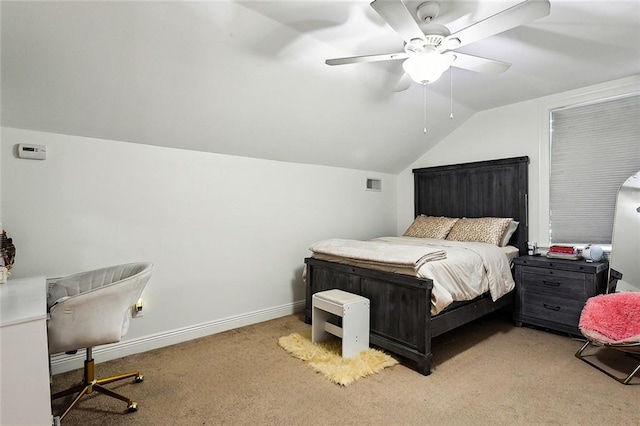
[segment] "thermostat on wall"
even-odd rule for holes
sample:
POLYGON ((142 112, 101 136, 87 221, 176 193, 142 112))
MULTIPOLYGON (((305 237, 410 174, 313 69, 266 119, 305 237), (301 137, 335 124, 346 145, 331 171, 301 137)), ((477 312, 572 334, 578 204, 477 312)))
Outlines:
POLYGON ((18 146, 18 158, 30 159, 45 160, 46 158, 46 146, 42 145, 20 144, 18 146))

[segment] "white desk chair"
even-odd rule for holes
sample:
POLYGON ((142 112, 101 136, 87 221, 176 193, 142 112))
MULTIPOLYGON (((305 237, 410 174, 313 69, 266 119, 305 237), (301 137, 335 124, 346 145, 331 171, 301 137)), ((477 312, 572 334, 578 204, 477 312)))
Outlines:
POLYGON ((52 395, 52 400, 69 395, 78 394, 60 417, 60 421, 75 407, 84 395, 96 391, 121 400, 127 403, 129 412, 137 411, 137 403, 126 397, 107 389, 103 385, 135 376, 135 382, 142 382, 143 376, 137 371, 101 379, 94 378, 94 362, 91 349, 95 346, 118 342, 128 330, 132 306, 136 303, 151 276, 153 268, 153 263, 129 263, 76 274, 58 279, 50 286, 47 304, 49 308, 48 335, 49 355, 86 348, 86 358, 84 364, 84 377, 81 384, 52 395))

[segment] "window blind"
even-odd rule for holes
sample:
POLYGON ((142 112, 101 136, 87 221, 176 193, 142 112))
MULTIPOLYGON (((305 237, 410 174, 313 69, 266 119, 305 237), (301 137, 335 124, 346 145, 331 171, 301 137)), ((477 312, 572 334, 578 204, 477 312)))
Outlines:
POLYGON ((640 171, 640 92, 629 95, 587 104, 559 108, 551 111, 550 136, 550 230, 550 241, 555 244, 568 243, 574 244, 587 243, 610 244, 618 189, 628 177, 640 171))

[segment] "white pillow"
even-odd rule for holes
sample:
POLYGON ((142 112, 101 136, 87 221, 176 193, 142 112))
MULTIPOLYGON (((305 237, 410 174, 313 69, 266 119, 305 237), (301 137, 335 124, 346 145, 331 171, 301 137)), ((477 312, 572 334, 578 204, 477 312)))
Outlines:
POLYGON ((507 246, 509 241, 516 230, 518 225, 519 225, 519 222, 515 221, 511 221, 504 233, 500 242, 499 247, 503 247, 507 246))

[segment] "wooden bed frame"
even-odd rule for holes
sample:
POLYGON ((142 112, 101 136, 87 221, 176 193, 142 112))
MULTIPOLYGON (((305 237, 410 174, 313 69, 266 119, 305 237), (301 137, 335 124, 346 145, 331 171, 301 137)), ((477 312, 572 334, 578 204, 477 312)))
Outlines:
MULTIPOLYGON (((431 371, 431 339, 437 336, 511 304, 513 300, 513 291, 494 302, 488 294, 468 302, 454 304, 434 317, 430 315, 432 280, 370 269, 310 258, 305 258, 307 268, 305 321, 311 324, 312 296, 316 292, 332 289, 339 289, 370 298, 370 343, 416 363, 417 369, 421 374, 428 375, 431 371)), ((509 243, 519 248, 520 255, 526 254, 528 233, 527 201, 528 181, 528 156, 436 167, 414 169, 415 215, 459 217, 510 217, 521 222, 509 243)))

